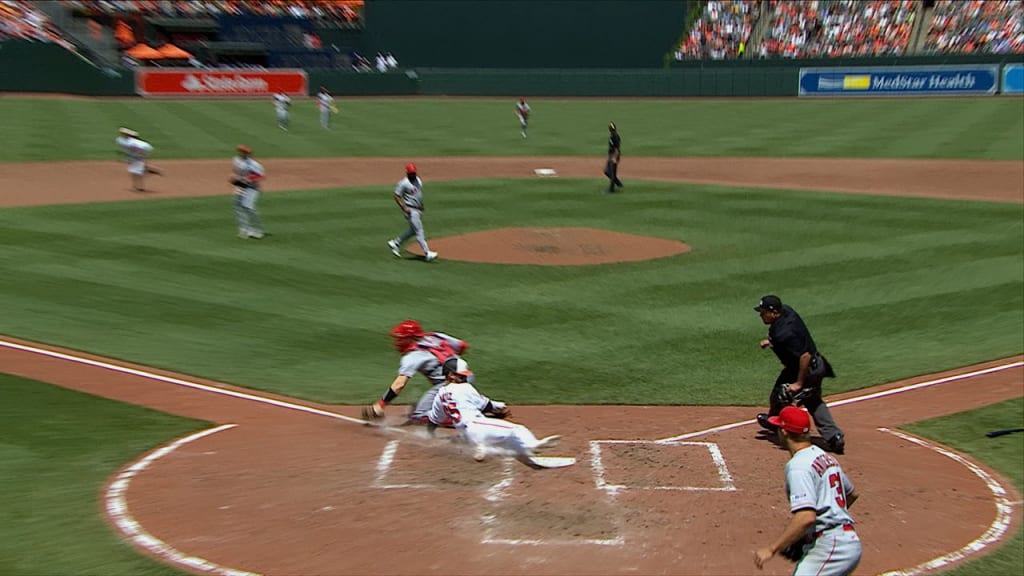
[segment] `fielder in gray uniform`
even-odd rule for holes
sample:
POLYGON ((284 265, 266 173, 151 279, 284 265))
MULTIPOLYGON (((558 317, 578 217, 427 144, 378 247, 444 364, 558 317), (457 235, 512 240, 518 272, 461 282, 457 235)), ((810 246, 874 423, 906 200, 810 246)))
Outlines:
POLYGON ((388 246, 396 257, 401 257, 401 246, 414 235, 422 249, 427 261, 436 260, 438 253, 430 250, 425 237, 421 215, 424 210, 422 182, 417 175, 417 167, 412 162, 406 165, 406 177, 398 182, 394 194, 395 202, 402 210, 410 226, 398 237, 388 241, 388 246))
POLYGON ((233 159, 233 173, 229 180, 235 187, 234 207, 240 238, 251 239, 261 239, 264 235, 261 220, 256 209, 256 203, 260 194, 261 181, 266 177, 262 165, 251 157, 252 151, 248 146, 240 145, 237 148, 238 154, 233 159))

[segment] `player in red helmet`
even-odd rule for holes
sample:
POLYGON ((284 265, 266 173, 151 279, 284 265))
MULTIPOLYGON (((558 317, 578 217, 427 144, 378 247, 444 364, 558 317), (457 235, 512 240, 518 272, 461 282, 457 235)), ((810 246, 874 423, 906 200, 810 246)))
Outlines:
POLYGON ((425 209, 423 195, 423 184, 417 173, 417 166, 413 163, 408 163, 405 167, 406 177, 399 181, 394 192, 394 201, 402 211, 408 226, 406 230, 397 237, 388 240, 387 245, 395 257, 401 257, 401 247, 407 241, 415 237, 424 254, 424 259, 429 262, 435 260, 438 255, 436 251, 431 251, 427 243, 422 221, 422 214, 425 209))

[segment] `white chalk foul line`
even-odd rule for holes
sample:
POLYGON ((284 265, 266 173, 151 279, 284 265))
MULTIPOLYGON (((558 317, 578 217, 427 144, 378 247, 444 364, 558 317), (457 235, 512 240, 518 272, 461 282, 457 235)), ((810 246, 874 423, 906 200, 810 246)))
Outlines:
MULTIPOLYGON (((158 381, 174 385, 274 406, 286 409, 345 421, 357 424, 367 424, 363 420, 315 408, 294 403, 261 396, 188 381, 181 379, 157 374, 143 370, 130 368, 98 360, 94 360, 7 341, 0 339, 0 346, 11 348, 63 360, 158 381)), ((398 428, 393 431, 401 432, 398 428)))
MULTIPOLYGON (((1024 366, 1024 361, 1018 361, 985 369, 970 372, 903 386, 875 393, 868 394, 828 403, 831 408, 879 398, 941 384, 970 378, 1024 366)), ((756 423, 756 420, 744 420, 697 431, 657 440, 658 443, 670 443, 707 435, 732 429, 756 423)))
POLYGON ((893 435, 936 452, 966 467, 983 481, 991 492, 995 501, 997 515, 986 531, 979 537, 958 550, 907 569, 886 572, 881 576, 914 576, 936 570, 963 559, 999 541, 1007 531, 1012 519, 1012 504, 1007 497, 1008 492, 992 475, 960 455, 916 437, 897 431, 879 427, 879 431, 893 435))
POLYGON ((201 431, 174 441, 149 453, 134 463, 123 469, 106 488, 104 497, 106 511, 114 524, 132 543, 165 561, 191 570, 221 576, 259 576, 255 573, 222 566, 205 559, 185 554, 147 532, 131 514, 127 502, 126 493, 132 479, 145 470, 153 463, 185 445, 222 431, 234 428, 235 424, 228 424, 201 431))

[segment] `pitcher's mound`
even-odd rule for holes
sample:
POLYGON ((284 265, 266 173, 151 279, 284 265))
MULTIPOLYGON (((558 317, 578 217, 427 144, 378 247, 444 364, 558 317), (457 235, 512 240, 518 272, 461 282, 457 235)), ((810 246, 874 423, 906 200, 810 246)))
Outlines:
MULTIPOLYGON (((488 231, 429 240, 431 249, 438 252, 441 259, 486 263, 564 266, 587 265, 655 259, 690 252, 690 245, 678 241, 588 228, 503 228, 488 231)), ((419 254, 419 248, 414 243, 409 249, 419 254)))

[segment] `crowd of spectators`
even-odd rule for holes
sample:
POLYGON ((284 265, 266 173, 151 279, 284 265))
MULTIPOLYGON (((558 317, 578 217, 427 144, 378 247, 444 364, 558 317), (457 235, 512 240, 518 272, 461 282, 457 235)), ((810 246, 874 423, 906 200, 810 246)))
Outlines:
POLYGON ((924 44, 924 52, 997 53, 1024 53, 1024 12, 1020 0, 941 0, 936 3, 933 18, 928 29, 924 44))
POLYGON ((6 39, 17 39, 40 42, 53 43, 73 52, 78 52, 77 47, 71 42, 56 28, 45 14, 33 8, 32 3, 21 0, 1 0, 0 5, 0 42, 6 39))
POLYGON ((702 13, 675 53, 676 60, 693 59, 722 59, 742 57, 760 14, 760 0, 709 0, 702 13))
POLYGON ((908 47, 916 13, 916 4, 911 0, 769 0, 768 6, 770 13, 764 40, 764 55, 768 57, 805 58, 826 58, 860 56, 891 56, 904 54, 908 47))
POLYGON ((70 5, 87 14, 103 14, 113 16, 133 14, 173 17, 215 17, 222 14, 233 15, 251 15, 300 18, 351 23, 360 23, 364 0, 69 0, 70 5))

